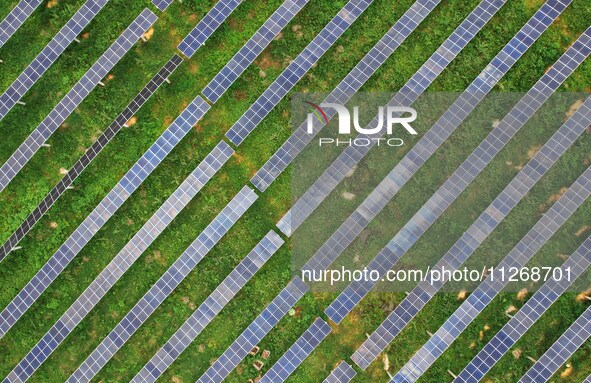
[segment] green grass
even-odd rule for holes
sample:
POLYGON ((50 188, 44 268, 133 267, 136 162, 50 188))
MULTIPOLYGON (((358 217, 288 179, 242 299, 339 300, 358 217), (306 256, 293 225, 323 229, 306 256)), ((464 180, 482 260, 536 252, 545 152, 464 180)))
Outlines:
MULTIPOLYGON (((346 2, 340 1, 311 1, 255 63, 251 66, 94 238, 4 338, 0 340, 0 377, 5 377, 169 195, 216 144, 237 119, 346 2)), ((196 54, 179 67, 171 78, 137 114, 137 124, 121 131, 22 242, 23 249, 13 253, 0 265, 0 305, 3 309, 142 153, 282 2, 273 0, 266 2, 245 1, 196 54)), ((193 200, 34 375, 33 382, 63 382, 190 243, 290 134, 290 102, 285 98, 237 150, 236 154, 193 200)), ((68 169, 153 75, 176 51, 176 45, 214 4, 214 0, 176 2, 158 18, 152 39, 133 48, 112 71, 114 78, 96 89, 50 139, 51 148, 42 148, 0 196, 0 238, 4 241, 60 178, 59 168, 68 169)), ((95 378, 97 382, 129 381, 191 313, 290 207, 292 174, 284 172, 244 216, 95 378)), ((148 1, 112 0, 87 28, 88 36, 71 45, 25 97, 0 124, 0 162, 4 162, 88 68, 145 6, 155 9, 148 1)), ((292 277, 289 240, 169 369, 160 381, 194 382, 292 277)), ((403 259, 406 263, 424 254, 442 255, 517 172, 511 165, 527 162, 527 148, 544 143, 553 131, 529 123, 403 259)), ((414 1, 376 0, 293 91, 331 91, 414 1)), ((588 165, 591 137, 584 134, 479 249, 476 256, 502 258, 548 208, 548 198, 575 180, 588 165)), ((444 0, 366 84, 363 91, 397 91, 479 2, 474 0, 444 0)), ((458 129, 368 228, 391 236, 410 218, 488 132, 458 129), (401 219, 388 222, 394 214, 401 219)), ((320 382, 339 361, 348 358, 405 295, 392 293, 370 294, 296 372, 289 382, 320 382)), ((543 2, 510 0, 428 90, 434 92, 461 92, 543 2)), ((591 5, 588 0, 576 0, 497 85, 496 91, 526 92, 589 24, 591 5)), ((5 89, 84 1, 60 0, 51 10, 42 5, 0 51, 0 89, 5 89)), ((539 357, 585 308, 570 292, 561 298, 514 347, 524 353, 518 360, 508 353, 486 378, 494 382, 515 382, 532 364, 525 356, 539 357)), ((507 320, 504 311, 509 305, 521 306, 514 293, 500 294, 420 380, 437 383, 452 381, 447 369, 458 373, 507 320)), ((460 304, 455 294, 439 294, 387 349, 391 374, 397 371, 443 322, 460 304)), ((284 318, 259 346, 272 352, 264 373, 335 297, 331 294, 307 294, 298 304, 297 316, 284 318)), ((587 201, 541 251, 547 260, 555 254, 572 252, 586 237, 573 234, 589 221, 591 204, 587 201)), ((572 357, 573 374, 556 382, 578 382, 591 372, 589 342, 572 357)), ((588 92, 591 85, 591 63, 588 59, 563 85, 560 91, 588 92)), ((381 358, 365 372, 360 372, 354 382, 388 381, 381 358)), ((243 382, 257 375, 249 356, 226 381, 243 382)), ((326 205, 356 185, 354 178, 339 186, 326 205)), ((346 254, 362 251, 373 254, 362 241, 355 241, 346 254)), ((0 2, 0 17, 4 17, 17 1, 0 2)))

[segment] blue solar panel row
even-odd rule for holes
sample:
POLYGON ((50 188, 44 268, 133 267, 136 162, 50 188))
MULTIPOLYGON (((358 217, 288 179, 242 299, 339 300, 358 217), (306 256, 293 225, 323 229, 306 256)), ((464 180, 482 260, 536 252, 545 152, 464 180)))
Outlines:
MULTIPOLYGON (((591 52, 589 45, 590 36, 582 35, 517 104, 499 124, 456 170, 437 191, 366 267, 369 271, 375 270, 381 278, 410 248, 479 174, 508 142, 523 126, 527 121, 591 52)), ((350 283, 325 312, 334 322, 339 323, 351 310, 375 285, 377 281, 364 280, 350 283)), ((591 27, 588 31, 591 36, 591 27)))
POLYGON ((21 382, 29 378, 39 365, 43 363, 47 358, 74 329, 105 295, 110 289, 153 242, 218 170, 233 152, 227 144, 222 144, 215 150, 213 158, 206 158, 168 198, 123 248, 101 272, 52 327, 18 364, 8 376, 8 382, 21 382))
POLYGON ((238 6, 241 2, 241 0, 219 0, 197 25, 181 42, 178 46, 179 50, 188 57, 191 57, 205 42, 225 20, 238 6))
POLYGON ((566 6, 557 0, 550 0, 545 7, 541 8, 524 26, 516 36, 495 58, 477 78, 435 124, 405 156, 361 204, 316 252, 303 268, 307 270, 326 270, 381 211, 397 193, 443 143, 492 88, 517 60, 519 56, 513 57, 507 54, 512 51, 522 52, 529 48, 566 6), (491 80, 485 81, 486 76, 494 72, 491 80), (504 57, 505 61, 496 61, 500 57, 504 57), (499 69, 499 63, 505 64, 499 69), (547 11, 553 12, 549 16, 547 11), (529 35, 525 34, 528 30, 529 35))
POLYGON ((36 152, 91 92, 123 56, 131 48, 156 20, 157 18, 150 10, 145 9, 130 25, 72 88, 32 133, 26 139, 0 169, 0 192, 4 189, 13 178, 32 157, 36 152))
MULTIPOLYGON (((483 0, 437 50, 407 82, 393 98, 388 102, 387 106, 410 106, 442 72, 449 64, 475 36, 507 0, 483 0)), ((370 137, 363 135, 358 136, 368 138, 372 144, 363 147, 349 146, 339 156, 301 197, 287 213, 282 217, 277 226, 282 232, 289 236, 319 205, 345 176, 363 157, 371 148, 375 142, 370 138, 380 137, 382 133, 370 137)), ((375 116, 367 126, 376 127, 378 123, 379 116, 375 116)))
POLYGON ((45 72, 90 22, 109 0, 88 0, 72 17, 13 83, 0 97, 0 121, 4 117, 45 72))
POLYGON ((347 363, 343 360, 330 374, 322 383, 348 383, 353 379, 356 374, 355 370, 347 363))
POLYGON ((32 13, 42 2, 42 0, 21 0, 11 11, 0 24, 0 49, 8 40, 32 13))
POLYGON ((53 205, 74 181, 86 168, 100 152, 115 136, 123 127, 126 123, 145 103, 157 90, 160 86, 180 64, 182 60, 179 55, 174 55, 164 66, 146 85, 124 110, 118 115, 108 128, 91 146, 54 187, 5 242, 0 249, 0 260, 2 260, 20 241, 53 205))
POLYGON ((458 383, 479 382, 484 376, 521 337, 591 264, 591 236, 584 241, 584 243, 562 264, 561 270, 571 270, 571 276, 559 280, 551 279, 547 281, 483 348, 479 352, 461 372, 453 382, 458 383))
POLYGON ((263 311, 259 315, 199 379, 196 383, 219 383, 223 381, 244 358, 268 333, 279 322, 304 294, 308 291, 308 287, 299 277, 295 277, 263 311))
POLYGON ((510 282, 508 278, 503 278, 499 271, 503 268, 507 270, 514 267, 518 269, 522 268, 556 232, 591 194, 591 167, 589 167, 548 211, 543 216, 498 265, 491 273, 445 322, 429 340, 400 370, 390 382, 405 383, 415 382, 466 328, 476 317, 504 288, 510 282))
MULTIPOLYGON (((128 313, 70 377, 66 382, 89 382, 128 340, 134 333, 222 238, 254 202, 258 197, 254 191, 245 185, 240 192, 232 199, 182 254, 128 313)), ((218 146, 206 157, 201 166, 194 175, 200 178, 206 177, 208 169, 213 173, 216 164, 224 163, 227 157, 220 161, 219 157, 233 152, 222 140, 218 146)))
POLYGON ((240 144, 256 127, 264 118, 310 69, 363 12, 374 0, 350 0, 338 13, 307 46, 239 119, 226 134, 227 138, 236 145, 240 144))
POLYGON ((138 383, 155 382, 187 347, 194 341, 201 332, 219 313, 225 306, 271 257, 284 242, 279 235, 271 230, 236 267, 224 280, 194 312, 164 345, 139 372, 131 382, 138 383))
POLYGON ((331 327, 323 320, 318 318, 280 358, 262 378, 259 383, 275 383, 284 382, 295 370, 315 349, 331 332, 331 327))
POLYGON ((65 268, 68 264, 122 205, 129 197, 181 140, 209 108, 208 104, 198 95, 143 155, 69 237, 65 242, 0 314, 0 338, 6 333, 65 268))
POLYGON ((588 340, 591 335, 591 306, 589 306, 577 320, 559 338, 544 354, 526 373, 517 383, 546 383, 566 361, 588 340))
POLYGON ((160 11, 164 11, 172 4, 173 0, 152 0, 152 2, 160 11))
MULTIPOLYGON (((417 0, 403 15, 324 100, 323 103, 330 103, 345 104, 406 39, 442 0, 417 0)), ((314 119, 312 128, 314 132, 310 135, 307 131, 307 121, 303 122, 253 177, 251 181, 260 191, 264 191, 285 169, 325 125, 321 119, 314 119)), ((332 109, 326 109, 326 118, 330 120, 337 112, 332 109)))
MULTIPOLYGON (((510 212, 514 208, 582 133, 591 122, 591 100, 587 100, 549 140, 468 229, 457 242, 453 245, 433 268, 434 270, 451 269, 458 269, 489 236, 510 212)), ((433 283, 421 282, 389 315, 352 356, 352 360, 364 369, 382 352, 414 317, 445 284, 446 280, 433 283)))
POLYGON ((285 0, 283 4, 273 13, 257 31, 207 85, 202 93, 207 99, 214 103, 221 97, 234 82, 255 59, 269 44, 303 7, 310 0, 285 0))
POLYGON ((590 375, 582 382, 585 383, 591 383, 591 375, 590 375))

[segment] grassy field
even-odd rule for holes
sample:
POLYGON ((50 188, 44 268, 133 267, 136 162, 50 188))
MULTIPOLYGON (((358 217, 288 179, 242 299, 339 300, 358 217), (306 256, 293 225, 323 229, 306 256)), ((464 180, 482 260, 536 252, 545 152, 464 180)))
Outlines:
MULTIPOLYGON (((28 106, 17 105, 0 124, 0 162, 4 162, 88 68, 143 8, 149 7, 160 16, 149 42, 137 44, 116 66, 104 87, 97 87, 48 142, 52 147, 41 149, 0 196, 0 239, 4 241, 61 177, 60 168, 68 169, 176 50, 176 46, 214 4, 213 0, 175 2, 165 13, 157 12, 149 1, 111 0, 84 32, 80 43, 73 43, 23 99, 28 106)), ((0 339, 0 377, 6 376, 162 203, 223 136, 228 129, 347 1, 311 1, 139 188, 4 338, 0 339)), ((245 1, 194 56, 181 65, 170 79, 138 113, 135 125, 122 130, 22 242, 23 249, 13 252, 0 265, 0 308, 4 308, 138 158, 280 4, 281 0, 245 1)), ((32 382, 63 382, 235 194, 291 133, 289 99, 283 100, 236 151, 235 155, 192 201, 33 376, 32 382)), ((291 199, 291 175, 288 170, 266 192, 95 378, 96 383, 128 381, 289 208, 291 199)), ((289 240, 168 370, 160 381, 194 382, 291 279, 289 240)), ((528 123, 404 258, 410 260, 425 254, 443 255, 528 160, 528 150, 544 143, 554 131, 528 123)), ((591 162, 591 136, 584 134, 482 245, 475 256, 502 259, 549 207, 553 197, 577 178, 591 162)), ((413 0, 376 0, 293 90, 298 92, 331 90, 410 6, 413 0)), ((482 130, 457 130, 368 228, 393 236, 489 132, 482 130)), ((368 91, 397 91, 479 2, 475 0, 444 0, 361 90, 368 91)), ((405 295, 400 293, 379 293, 369 295, 320 346, 287 381, 292 382, 321 382, 339 361, 348 358, 405 295)), ((434 92, 461 92, 542 4, 542 0, 510 0, 428 90, 434 92)), ((590 23, 591 1, 576 0, 497 85, 496 91, 526 92, 590 23)), ((0 51, 0 89, 4 91, 84 1, 58 0, 49 8, 45 2, 0 51)), ((508 353, 484 380, 493 382, 515 382, 532 364, 525 356, 538 358, 588 305, 575 300, 576 293, 565 294, 512 349, 523 352, 519 359, 508 353)), ((499 295, 422 378, 420 382, 451 382, 447 369, 458 373, 507 320, 505 309, 524 305, 513 292, 499 295)), ((387 349, 389 372, 395 373, 462 302, 454 293, 439 294, 387 349)), ((271 351, 264 373, 333 300, 334 294, 308 294, 297 304, 297 315, 285 317, 259 345, 271 351)), ((587 200, 540 252, 547 259, 572 252, 590 233, 591 202, 587 200)), ((571 359, 569 372, 553 378, 554 382, 579 382, 591 372, 589 340, 571 359)), ((563 92, 587 92, 591 90, 591 60, 587 60, 559 89, 563 92)), ((359 373, 354 382, 387 382, 383 356, 366 371, 359 373)), ((259 375, 249 355, 226 381, 244 382, 259 375)), ((360 180, 353 177, 339 186, 327 201, 327 206, 360 180)), ((0 18, 6 16, 17 0, 0 1, 0 18)), ((347 253, 367 251, 362 240, 356 240, 347 253)), ((361 192, 351 203, 352 208, 366 197, 361 192)), ((399 159, 411 144, 395 154, 399 159)), ((313 238, 320 244, 326 237, 313 238)))

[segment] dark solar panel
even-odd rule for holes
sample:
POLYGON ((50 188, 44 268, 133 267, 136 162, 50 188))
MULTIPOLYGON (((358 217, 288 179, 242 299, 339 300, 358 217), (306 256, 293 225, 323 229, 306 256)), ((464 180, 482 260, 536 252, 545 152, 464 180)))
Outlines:
MULTIPOLYGON (((330 103, 345 104, 377 70, 406 39, 442 0, 417 0, 401 17, 325 99, 323 103, 330 103)), ((316 118, 313 123, 313 134, 307 133, 307 123, 304 121, 254 176, 250 181, 261 191, 265 191, 266 189, 306 146, 324 126, 323 121, 316 118)), ((329 120, 337 113, 332 109, 327 109, 326 113, 329 120)))
POLYGON ((261 379, 259 383, 275 383, 284 382, 295 370, 314 350, 328 335, 331 331, 331 327, 323 320, 318 318, 287 351, 279 359, 261 379))
MULTIPOLYGON (((31 63, 12 84, 0 97, 0 121, 4 117, 55 61, 90 22, 109 0, 88 0, 80 8, 48 44, 43 49, 31 63)), ((42 1, 27 1, 30 3, 39 3, 42 1)), ((0 36, 2 35, 1 28, 0 30, 0 36)), ((0 23, 0 27, 4 26, 0 23)))
MULTIPOLYGON (((169 268, 109 334, 95 349, 70 377, 66 382, 89 382, 128 340, 132 335, 148 318, 231 228, 253 203, 258 197, 254 191, 245 185, 242 190, 232 199, 173 264, 169 268)), ((197 175, 194 171, 195 180, 205 176, 208 171, 214 172, 228 158, 224 152, 228 149, 223 141, 204 159, 197 175)))
POLYGON ((0 261, 4 259, 7 255, 53 205, 74 181, 86 168, 94 159, 103 148, 111 141, 124 125, 144 104, 156 91, 160 86, 168 77, 180 64, 182 60, 179 55, 174 55, 164 66, 146 85, 124 110, 120 113, 105 131, 91 146, 85 153, 71 168, 67 173, 28 216, 2 246, 0 249, 0 261))
POLYGON ((164 132, 93 210, 37 273, 2 312, 0 316, 0 337, 4 335, 22 315, 57 277, 64 270, 67 265, 90 240, 139 186, 143 182, 189 131, 198 120, 209 108, 208 104, 198 95, 187 107, 164 132))
POLYGON ((322 383, 347 383, 351 381, 356 374, 355 370, 347 363, 343 360, 330 374, 322 383))
POLYGON ((583 313, 559 338, 527 372, 517 383, 543 383, 548 381, 556 372, 574 353, 578 349, 588 340, 591 335, 591 305, 583 313))
MULTIPOLYGON (((377 271, 381 278, 398 260, 421 236, 490 162, 494 157, 576 68, 591 52, 590 41, 591 27, 587 32, 578 39, 527 93, 500 123, 470 155, 454 173, 423 206, 368 265, 366 269, 377 271)), ((371 281, 351 282, 327 309, 326 314, 334 321, 338 323, 373 287, 377 282, 371 281)))
POLYGON ((350 0, 339 12, 307 46, 239 119, 226 134, 226 137, 236 145, 240 144, 256 127, 263 119, 310 69, 363 12, 374 0, 350 0))
POLYGON ((32 13, 42 2, 42 0, 21 0, 11 11, 0 24, 0 49, 8 40, 32 13))
POLYGON ((225 20, 238 6, 241 2, 241 0, 219 0, 197 25, 181 42, 178 47, 179 50, 188 57, 191 57, 205 42, 225 20))
POLYGON ((195 339, 201 332, 250 279, 266 262, 284 242, 279 235, 271 230, 209 296, 194 312, 165 344, 151 359, 134 378, 131 382, 138 383, 155 382, 174 361, 195 339))
POLYGON ((0 191, 2 191, 14 177, 46 141, 80 104, 123 56, 139 39, 158 18, 146 8, 116 40, 71 89, 33 132, 26 139, 0 169, 0 191))
POLYGON ((514 267, 518 269, 524 266, 591 194, 591 166, 576 181, 520 241, 480 285, 445 322, 429 340, 400 370, 393 378, 392 382, 415 382, 465 329, 475 318, 509 282, 509 278, 503 278, 499 272, 504 268, 508 270, 514 267))
POLYGON ((285 0, 283 4, 271 15, 259 29, 218 73, 205 88, 202 93, 209 101, 215 103, 234 82, 255 59, 269 44, 303 7, 310 0, 285 0))
POLYGON ((219 383, 225 379, 256 344, 258 344, 289 310, 308 291, 308 287, 299 277, 295 277, 244 331, 198 380, 197 383, 219 383))
POLYGON ((197 167, 168 198, 132 238, 101 272, 60 318, 44 336, 18 364, 9 375, 9 381, 23 381, 29 378, 34 372, 49 356, 95 306, 139 257, 143 253, 218 170, 233 152, 229 145, 223 142, 212 152, 213 156, 206 157, 197 167))
MULTIPOLYGON (((442 72, 447 66, 475 36, 507 0, 486 0, 481 2, 450 36, 422 66, 389 102, 387 106, 410 106, 442 72)), ((376 135, 368 136, 360 135, 369 139, 370 145, 362 147, 351 146, 346 148, 339 156, 301 197, 279 222, 277 226, 282 232, 289 236, 310 215, 345 176, 369 151, 375 142, 370 138, 380 137, 382 133, 376 135)), ((367 126, 377 126, 379 116, 376 116, 367 126)))
POLYGON ((479 352, 461 372, 453 382, 458 383, 479 382, 484 376, 500 359, 543 314, 591 264, 591 237, 587 239, 563 264, 560 269, 571 271, 571 276, 559 280, 549 279, 503 327, 479 352))

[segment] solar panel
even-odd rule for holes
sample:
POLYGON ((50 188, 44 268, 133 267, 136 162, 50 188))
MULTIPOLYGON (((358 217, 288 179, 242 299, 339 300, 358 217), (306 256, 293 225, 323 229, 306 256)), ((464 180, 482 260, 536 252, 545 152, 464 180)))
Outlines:
MULTIPOLYGON (((131 336, 148 318, 231 228, 253 203, 258 197, 254 191, 245 185, 240 192, 235 196, 170 267, 99 345, 94 350, 66 382, 89 382, 127 341, 131 336)), ((213 169, 210 164, 220 163, 217 158, 221 152, 210 154, 204 161, 204 167, 196 177, 205 177, 206 168, 213 169)), ((219 147, 213 150, 219 152, 219 147)))
POLYGON ((0 249, 0 260, 2 260, 20 241, 51 207, 94 159, 105 146, 110 142, 126 123, 144 104, 156 91, 160 86, 178 66, 182 61, 180 56, 174 55, 146 85, 124 110, 120 113, 105 131, 91 146, 47 195, 41 202, 27 217, 2 246, 0 249))
POLYGON ((101 272, 52 327, 18 364, 12 371, 7 378, 9 382, 19 382, 27 380, 94 307, 110 289, 191 200, 209 179, 214 175, 233 152, 227 143, 221 142, 197 167, 160 207, 123 248, 101 272))
POLYGON ((400 370, 392 379, 391 382, 415 382, 493 299, 510 282, 508 278, 503 278, 499 271, 504 268, 508 270, 514 267, 518 269, 524 266, 591 194, 591 167, 589 167, 564 194, 543 216, 479 286, 446 321, 429 340, 400 370))
POLYGON ((336 369, 332 371, 330 375, 322 383, 347 383, 351 381, 356 374, 355 370, 347 363, 343 360, 337 367, 336 369))
MULTIPOLYGON (((591 100, 588 99, 547 142, 479 217, 464 233, 460 239, 453 245, 433 268, 434 270, 451 269, 458 269, 488 237, 509 213, 533 187, 560 157, 584 131, 591 122, 591 100)), ((352 360, 364 369, 382 352, 412 319, 429 301, 438 290, 442 288, 446 281, 431 283, 421 282, 389 315, 352 356, 352 360)))
POLYGON ((198 380, 197 383, 210 383, 214 382, 218 383, 225 379, 255 345, 261 341, 266 335, 301 297, 308 291, 308 287, 299 277, 295 277, 244 331, 198 380))
POLYGON ((157 18, 150 10, 145 9, 130 25, 72 88, 22 144, 0 169, 0 191, 2 191, 20 170, 53 133, 81 103, 101 80, 156 20, 157 18))
POLYGON ((271 230, 236 267, 224 280, 193 313, 164 345, 139 372, 131 382, 138 383, 155 382, 187 347, 191 344, 201 332, 250 279, 266 262, 284 242, 279 235, 271 230))
POLYGON ((547 382, 558 369, 573 355, 576 350, 580 348, 591 335, 591 305, 583 313, 559 338, 544 354, 527 372, 517 383, 540 383, 547 382))
POLYGON ((569 278, 565 278, 558 281, 554 279, 549 279, 503 327, 479 352, 461 372, 453 382, 479 382, 484 376, 500 359, 543 314, 591 264, 591 236, 560 266, 564 270, 571 270, 572 274, 569 278))
POLYGON ((273 383, 284 382, 295 370, 331 332, 331 327, 323 320, 318 318, 280 358, 262 378, 259 383, 273 383))
POLYGON ((172 4, 173 0, 152 0, 152 2, 160 11, 164 11, 172 4))
MULTIPOLYGON (((345 104, 406 39, 442 0, 417 0, 403 15, 347 75, 325 99, 323 103, 332 103, 345 104)), ((323 120, 315 119, 313 123, 313 134, 307 133, 307 124, 305 120, 254 176, 251 181, 260 191, 264 191, 305 147, 324 126, 323 120)), ((326 116, 329 120, 337 113, 331 109, 327 109, 326 116)))
POLYGON ((179 50, 188 57, 191 57, 205 42, 214 32, 237 7, 241 2, 241 0, 219 0, 197 25, 181 42, 178 46, 179 50))
POLYGON ((108 220, 181 140, 208 109, 209 105, 198 95, 143 155, 85 219, 12 301, 0 314, 0 338, 4 335, 65 268, 68 264, 93 237, 108 220))
MULTIPOLYGON (((4 117, 45 72, 90 22, 109 0, 88 0, 80 8, 48 44, 43 49, 31 63, 19 76, 12 84, 0 97, 0 121, 4 117)), ((25 1, 33 4, 42 2, 37 0, 33 1, 25 1)))
MULTIPOLYGON (((507 0, 483 0, 426 62, 421 67, 389 102, 386 106, 410 106, 419 96, 439 75, 444 69, 476 35, 507 0)), ((351 146, 346 148, 282 218, 277 225, 282 232, 289 236, 319 205, 353 167, 371 148, 375 142, 370 138, 380 136, 380 134, 371 136, 362 135, 358 137, 367 137, 371 144, 364 147, 351 146)), ((379 116, 375 116, 367 126, 377 126, 379 116)))
POLYGON ((21 0, 11 11, 1 23, 0 21, 0 49, 8 40, 40 4, 41 4, 42 0, 21 0))
POLYGON ((585 383, 591 383, 591 375, 590 375, 582 382, 585 383))
MULTIPOLYGON (((453 202, 490 162, 494 157, 521 128, 527 121, 577 67, 591 52, 589 36, 583 35, 571 47, 545 74, 492 131, 438 190, 380 252, 370 263, 366 268, 371 271, 375 270, 380 277, 390 270, 397 261, 421 236, 453 202)), ((325 312, 331 319, 337 323, 370 291, 378 281, 368 281, 351 282, 325 312)), ((591 27, 588 31, 591 36, 591 27)))
MULTIPOLYGON (((327 269, 381 211, 405 184, 443 143, 517 60, 519 56, 513 57, 507 54, 512 51, 525 52, 567 5, 563 4, 557 8, 551 7, 540 9, 505 47, 446 112, 441 117, 437 122, 405 156, 373 191, 316 252, 303 268, 307 270, 322 270, 327 269), (502 69, 496 59, 500 57, 505 57, 502 69), (487 81, 482 80, 488 75, 492 80, 487 81), (525 35, 523 31, 531 31, 529 35, 525 35), (526 42, 522 42, 525 36, 529 37, 526 42), (547 15, 546 10, 550 10, 551 14, 547 15)), ((560 1, 550 0, 548 4, 553 3, 558 6, 560 1)))
POLYGON ((350 0, 338 13, 306 47, 289 65, 255 102, 239 119, 225 135, 235 146, 240 144, 256 127, 262 120, 312 67, 374 0, 350 0))
POLYGON ((214 104, 254 60, 269 44, 278 34, 303 7, 310 0, 285 0, 282 4, 265 22, 257 31, 209 83, 201 93, 214 104))

